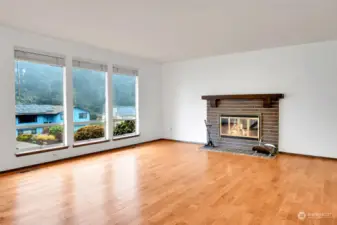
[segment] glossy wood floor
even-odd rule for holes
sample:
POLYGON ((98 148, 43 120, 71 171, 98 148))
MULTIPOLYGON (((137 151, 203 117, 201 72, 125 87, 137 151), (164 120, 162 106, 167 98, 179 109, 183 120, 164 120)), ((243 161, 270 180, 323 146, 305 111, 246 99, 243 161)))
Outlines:
POLYGON ((337 160, 327 160, 285 155, 280 155, 275 159, 263 159, 226 153, 208 152, 200 150, 198 145, 166 141, 159 141, 119 151, 105 153, 76 159, 43 167, 37 170, 24 173, 16 173, 0 177, 0 224, 40 225, 75 224, 108 225, 112 224, 129 225, 151 224, 166 225, 202 225, 277 225, 308 224, 331 225, 337 224, 337 160), (297 218, 300 211, 307 212, 307 217, 302 221, 297 218))

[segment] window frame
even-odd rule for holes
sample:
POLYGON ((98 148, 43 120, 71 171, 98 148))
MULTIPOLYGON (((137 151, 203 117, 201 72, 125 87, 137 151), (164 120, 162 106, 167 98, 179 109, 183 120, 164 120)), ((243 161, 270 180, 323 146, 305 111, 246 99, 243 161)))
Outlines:
MULTIPOLYGON (((62 68, 62 101, 63 110, 61 113, 61 122, 57 123, 53 123, 31 124, 27 123, 21 124, 15 124, 17 133, 18 134, 20 129, 23 134, 25 129, 33 129, 49 127, 54 126, 63 126, 63 142, 55 147, 50 147, 47 145, 41 145, 39 148, 16 151, 15 152, 16 157, 58 150, 68 149, 71 144, 76 147, 92 144, 96 144, 128 138, 138 137, 140 133, 139 104, 139 70, 133 68, 121 66, 109 63, 99 63, 68 56, 59 54, 51 53, 20 47, 14 47, 14 62, 21 61, 29 62, 44 65, 54 66, 62 68), (74 122, 74 119, 68 119, 72 117, 74 108, 73 101, 73 89, 74 87, 72 82, 73 76, 72 72, 73 68, 79 68, 104 72, 105 74, 105 117, 100 120, 91 120, 80 122, 74 122), (135 118, 133 119, 135 122, 135 132, 128 134, 114 136, 113 133, 114 128, 113 107, 113 84, 112 79, 114 75, 135 76, 135 118), (104 124, 105 135, 100 141, 99 139, 87 140, 82 143, 74 141, 74 127, 77 125, 97 124, 98 122, 104 124), (74 66, 74 62, 78 65, 81 67, 74 66), (100 68, 97 70, 94 68, 100 68)), ((86 117, 81 119, 88 118, 89 114, 85 113, 86 117)), ((35 123, 39 120, 36 115, 36 121, 31 123, 35 123)))
MULTIPOLYGON (((65 71, 66 66, 65 61, 65 56, 43 52, 20 47, 14 47, 14 71, 16 71, 16 66, 18 62, 24 62, 33 63, 37 65, 46 65, 54 67, 62 68, 62 74, 60 74, 62 77, 62 103, 63 109, 62 113, 66 112, 65 111, 65 103, 66 105, 65 92, 66 92, 65 85, 66 80, 65 79, 66 76, 65 71)), ((63 128, 62 139, 62 143, 56 144, 52 146, 44 145, 39 145, 39 147, 31 148, 26 148, 18 150, 16 146, 15 156, 20 156, 37 152, 41 152, 50 151, 54 149, 63 149, 68 148, 67 143, 65 130, 63 128)), ((18 124, 15 123, 16 129, 17 134, 19 135, 19 130, 26 130, 33 129, 42 128, 54 126, 61 126, 65 129, 65 124, 64 121, 59 123, 51 123, 31 124, 27 123, 19 124, 19 118, 18 120, 18 124)), ((38 119, 36 115, 36 121, 31 123, 37 123, 38 119)), ((20 116, 15 113, 15 117, 20 116)), ((14 72, 14 76, 16 76, 16 72, 14 72)), ((16 81, 14 87, 16 88, 16 81)), ((15 101, 15 105, 17 105, 16 100, 15 101)), ((25 132, 21 132, 22 135, 25 132)), ((37 132, 34 133, 37 134, 37 132)))
MULTIPOLYGON (((75 133, 76 132, 72 131, 73 143, 73 147, 84 146, 86 145, 100 143, 105 142, 110 140, 108 135, 109 131, 108 126, 107 127, 108 122, 106 118, 108 118, 107 105, 107 94, 108 92, 106 82, 107 84, 107 78, 109 73, 108 68, 109 68, 108 64, 104 63, 94 62, 90 60, 84 60, 77 58, 73 58, 72 60, 72 64, 71 68, 72 72, 72 76, 71 79, 75 78, 74 77, 73 71, 74 69, 78 69, 89 70, 97 72, 102 72, 104 73, 105 89, 104 93, 105 99, 104 105, 105 111, 103 115, 104 115, 104 119, 100 120, 91 120, 88 112, 80 112, 79 115, 79 119, 84 119, 89 117, 89 121, 85 121, 75 122, 73 117, 72 125, 73 123, 73 128, 77 125, 89 125, 93 124, 102 123, 104 128, 104 136, 101 138, 90 139, 86 140, 77 141, 76 142, 74 137, 75 133), (87 117, 83 118, 80 118, 80 114, 82 114, 85 113, 87 117)), ((73 91, 74 87, 74 85, 72 82, 72 101, 74 101, 74 95, 73 91)), ((76 108, 73 104, 73 110, 76 108)))
MULTIPOLYGON (((111 115, 112 133, 112 140, 120 140, 130 138, 137 137, 140 135, 139 116, 139 70, 133 68, 115 65, 113 65, 113 70, 111 75, 111 79, 114 75, 128 76, 135 77, 135 119, 114 119, 112 114, 112 117, 111 115), (114 120, 123 120, 121 121, 131 120, 135 121, 135 132, 121 135, 113 135, 114 125, 114 120)), ((111 80, 112 88, 111 88, 113 91, 113 79, 111 80)), ((112 110, 114 107, 114 105, 112 101, 112 110)))

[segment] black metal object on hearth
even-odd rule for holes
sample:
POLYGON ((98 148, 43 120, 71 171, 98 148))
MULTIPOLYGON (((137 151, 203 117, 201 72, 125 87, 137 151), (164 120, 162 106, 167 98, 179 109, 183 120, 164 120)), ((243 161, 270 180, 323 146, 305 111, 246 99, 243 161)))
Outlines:
POLYGON ((205 120, 204 120, 207 132, 207 144, 203 147, 206 148, 213 148, 215 147, 211 137, 210 130, 212 126, 213 125, 209 123, 205 120))

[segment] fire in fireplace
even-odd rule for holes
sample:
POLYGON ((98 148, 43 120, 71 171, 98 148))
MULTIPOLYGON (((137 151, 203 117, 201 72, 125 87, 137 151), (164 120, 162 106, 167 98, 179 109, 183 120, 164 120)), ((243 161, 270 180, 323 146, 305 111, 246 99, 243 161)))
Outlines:
POLYGON ((220 136, 227 137, 232 137, 250 139, 259 140, 260 136, 260 117, 256 115, 254 116, 250 116, 246 115, 242 116, 236 116, 222 115, 224 116, 220 116, 220 136))

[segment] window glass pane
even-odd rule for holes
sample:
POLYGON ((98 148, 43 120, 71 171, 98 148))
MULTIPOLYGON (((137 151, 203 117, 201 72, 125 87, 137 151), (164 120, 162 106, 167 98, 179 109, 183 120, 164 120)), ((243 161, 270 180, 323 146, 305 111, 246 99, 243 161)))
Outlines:
POLYGON ((61 67, 16 60, 15 63, 15 87, 16 109, 16 124, 17 128, 16 135, 17 139, 16 146, 21 151, 37 149, 63 144, 63 119, 61 115, 63 114, 63 68, 61 67), (49 123, 54 125, 47 126, 49 123))
POLYGON ((72 75, 73 73, 73 103, 74 107, 73 111, 74 127, 74 140, 79 141, 92 140, 105 137, 105 72, 91 70, 79 68, 73 68, 72 75))
POLYGON ((112 76, 113 88, 113 135, 117 136, 135 133, 136 131, 136 92, 137 76, 121 75, 116 75, 116 74, 112 76))

